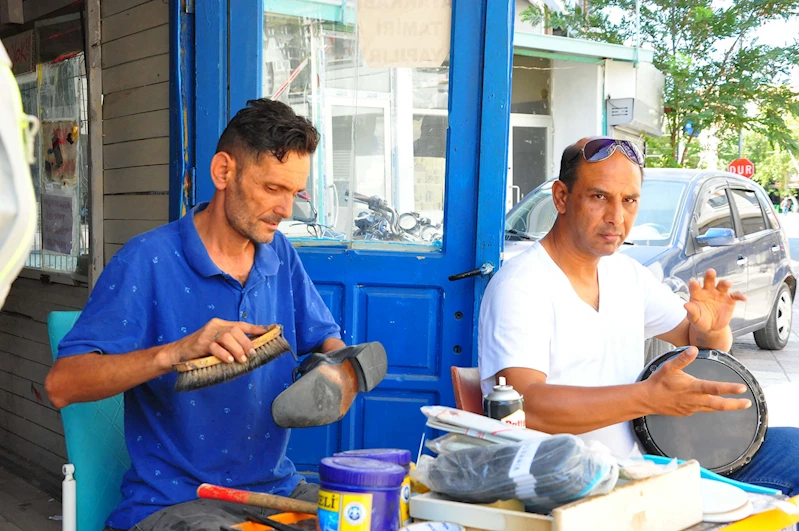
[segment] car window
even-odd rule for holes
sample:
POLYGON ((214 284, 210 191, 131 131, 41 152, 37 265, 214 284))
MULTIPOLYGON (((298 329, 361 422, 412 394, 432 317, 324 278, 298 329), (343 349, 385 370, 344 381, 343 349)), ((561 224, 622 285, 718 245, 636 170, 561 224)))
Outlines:
MULTIPOLYGON (((696 213, 697 214, 696 223, 698 236, 704 236, 710 228, 734 228, 730 207, 725 188, 719 188, 717 189, 712 189, 704 193, 696 213)), ((708 244, 699 244, 702 248, 708 244)))
POLYGON ((763 191, 759 190, 757 194, 760 200, 761 206, 766 215, 769 227, 769 228, 774 229, 778 229, 780 226, 773 208, 767 195, 763 191))
POLYGON ((766 230, 766 225, 761 206, 754 191, 738 189, 732 189, 732 193, 741 223, 744 236, 766 230))
POLYGON ((683 182, 660 180, 645 179, 642 185, 638 213, 633 227, 626 240, 639 245, 666 245, 670 240, 679 220, 680 204, 687 184, 683 182))
POLYGON ((551 228, 557 216, 557 211, 552 200, 552 182, 543 185, 534 192, 523 199, 515 210, 509 214, 506 223, 506 228, 528 234, 536 238, 542 238, 551 228))
MULTIPOLYGON (((645 179, 642 185, 640 205, 636 221, 626 241, 638 245, 664 245, 670 240, 679 220, 678 213, 686 187, 684 182, 645 179)), ((553 225, 557 216, 557 211, 552 200, 552 183, 548 182, 524 198, 508 215, 505 228, 523 233, 536 239, 541 238, 547 234, 553 225)), ((506 235, 507 240, 517 240, 522 238, 511 233, 506 235)))

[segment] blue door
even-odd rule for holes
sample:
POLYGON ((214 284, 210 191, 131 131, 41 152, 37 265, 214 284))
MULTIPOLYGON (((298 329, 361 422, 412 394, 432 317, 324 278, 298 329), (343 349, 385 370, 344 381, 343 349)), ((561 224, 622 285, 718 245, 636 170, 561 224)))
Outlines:
POLYGON ((381 20, 377 2, 331 2, 327 0, 215 0, 195 4, 196 102, 196 201, 208 200, 213 192, 207 170, 216 141, 229 116, 253 98, 268 97, 285 102, 314 123, 322 136, 308 181, 309 200, 297 200, 294 219, 285 221, 280 229, 292 239, 306 269, 343 330, 345 343, 380 341, 388 353, 390 367, 386 379, 371 393, 360 396, 345 418, 333 426, 293 431, 288 453, 303 474, 314 475, 320 459, 344 448, 407 447, 415 457, 423 433, 430 437, 419 407, 428 404, 454 404, 449 367, 476 365, 476 316, 488 276, 479 274, 452 281, 451 275, 481 269, 484 274, 499 264, 502 241, 514 3, 479 0, 432 1, 424 19, 393 22, 401 11, 381 20), (380 32, 392 27, 417 32, 428 48, 387 49, 380 32))

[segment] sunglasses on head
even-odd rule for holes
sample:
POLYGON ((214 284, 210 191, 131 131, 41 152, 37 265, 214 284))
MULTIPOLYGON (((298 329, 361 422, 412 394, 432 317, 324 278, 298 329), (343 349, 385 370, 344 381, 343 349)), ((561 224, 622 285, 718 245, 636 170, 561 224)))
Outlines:
POLYGON ((618 149, 632 162, 643 169, 645 159, 642 151, 636 144, 630 141, 603 137, 588 141, 580 151, 571 158, 572 163, 581 153, 587 162, 599 162, 608 159, 618 149))

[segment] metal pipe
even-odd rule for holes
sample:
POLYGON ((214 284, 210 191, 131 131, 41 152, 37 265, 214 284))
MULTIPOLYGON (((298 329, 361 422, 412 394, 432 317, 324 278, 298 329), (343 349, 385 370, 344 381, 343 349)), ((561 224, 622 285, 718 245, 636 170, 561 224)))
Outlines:
POLYGON ((75 469, 73 464, 66 464, 62 466, 62 472, 65 477, 62 483, 62 531, 76 531, 76 483, 73 476, 75 469))
POLYGON ((744 141, 743 130, 741 127, 739 130, 738 151, 738 159, 743 158, 743 149, 744 141))
POLYGON ((639 59, 640 37, 640 0, 636 0, 636 6, 635 21, 636 29, 635 31, 636 35, 635 40, 636 38, 634 57, 634 66, 637 67, 639 59))

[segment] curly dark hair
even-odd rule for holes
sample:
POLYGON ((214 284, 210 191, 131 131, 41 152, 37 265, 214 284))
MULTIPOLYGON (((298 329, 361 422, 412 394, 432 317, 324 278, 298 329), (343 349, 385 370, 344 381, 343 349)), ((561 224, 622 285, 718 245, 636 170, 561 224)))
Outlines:
POLYGON ((287 104, 264 98, 248 101, 247 106, 237 112, 227 125, 218 142, 216 152, 224 152, 239 160, 242 165, 251 160, 258 160, 263 153, 269 153, 282 162, 289 151, 304 155, 311 154, 316 150, 320 137, 318 131, 308 119, 298 115, 287 104))

